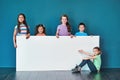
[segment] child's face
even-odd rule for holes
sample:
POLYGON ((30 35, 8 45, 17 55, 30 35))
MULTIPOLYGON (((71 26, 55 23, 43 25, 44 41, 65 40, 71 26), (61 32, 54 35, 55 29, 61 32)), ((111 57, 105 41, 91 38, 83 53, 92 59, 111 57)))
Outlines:
POLYGON ((95 54, 99 54, 101 52, 97 49, 93 49, 93 53, 95 54))
POLYGON ((38 29, 38 31, 40 34, 43 33, 43 29, 44 31, 43 27, 40 26, 38 29))
POLYGON ((62 24, 66 24, 68 20, 67 19, 67 18, 63 16, 61 20, 62 24))
POLYGON ((19 15, 18 20, 20 23, 23 23, 24 20, 24 16, 23 15, 19 15))
POLYGON ((80 25, 79 27, 79 31, 82 32, 84 32, 85 28, 85 26, 84 25, 80 25))

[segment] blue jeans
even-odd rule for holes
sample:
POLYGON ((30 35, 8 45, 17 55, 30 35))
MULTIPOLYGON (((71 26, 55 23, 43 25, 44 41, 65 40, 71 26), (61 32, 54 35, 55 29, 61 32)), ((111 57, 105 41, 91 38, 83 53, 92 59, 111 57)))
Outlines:
POLYGON ((84 60, 78 65, 82 68, 85 64, 87 64, 91 71, 92 72, 97 72, 97 69, 91 60, 84 60))

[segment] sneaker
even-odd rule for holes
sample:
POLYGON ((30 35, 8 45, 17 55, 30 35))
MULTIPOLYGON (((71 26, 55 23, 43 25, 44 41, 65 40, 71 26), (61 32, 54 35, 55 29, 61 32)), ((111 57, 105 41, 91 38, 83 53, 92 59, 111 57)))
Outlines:
POLYGON ((78 71, 81 71, 81 67, 79 65, 78 67, 78 71))
POLYGON ((73 74, 74 73, 79 73, 81 69, 77 64, 76 67, 71 70, 73 74))

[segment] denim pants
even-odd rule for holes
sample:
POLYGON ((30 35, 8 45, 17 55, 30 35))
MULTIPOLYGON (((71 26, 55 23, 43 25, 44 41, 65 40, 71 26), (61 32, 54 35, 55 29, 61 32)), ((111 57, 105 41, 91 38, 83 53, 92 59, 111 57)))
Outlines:
POLYGON ((91 71, 92 72, 97 72, 97 69, 91 60, 90 59, 88 60, 84 60, 78 65, 82 68, 85 64, 87 64, 91 71))

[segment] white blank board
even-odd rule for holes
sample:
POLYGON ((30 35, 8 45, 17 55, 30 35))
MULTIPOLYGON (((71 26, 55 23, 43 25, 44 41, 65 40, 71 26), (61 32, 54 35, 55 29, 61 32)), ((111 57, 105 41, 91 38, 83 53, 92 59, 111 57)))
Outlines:
MULTIPOLYGON (((99 46, 99 36, 83 36, 71 38, 68 36, 62 36, 59 38, 54 37, 56 36, 32 36, 28 39, 27 39, 23 36, 17 36, 17 40, 16 57, 16 71, 40 71, 57 70, 71 70, 75 65, 80 63, 82 60, 82 58, 86 57, 86 56, 78 52, 79 49, 82 49, 88 52, 92 53, 93 47, 99 46)), ((87 70, 88 70, 88 67, 85 67, 82 69, 87 70)))

